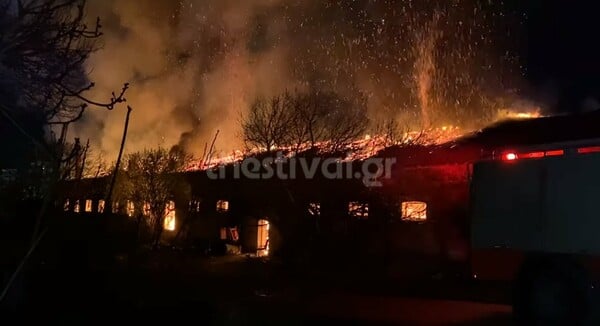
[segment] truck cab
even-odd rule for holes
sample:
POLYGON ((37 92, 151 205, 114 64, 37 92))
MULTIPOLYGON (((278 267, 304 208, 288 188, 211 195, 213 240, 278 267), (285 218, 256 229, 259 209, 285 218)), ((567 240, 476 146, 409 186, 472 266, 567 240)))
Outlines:
POLYGON ((518 148, 508 148, 494 151, 485 159, 473 164, 470 186, 471 269, 474 277, 486 280, 511 281, 514 286, 514 299, 513 306, 516 319, 520 324, 559 324, 572 325, 588 322, 592 311, 594 281, 600 279, 600 140, 588 140, 570 143, 558 143, 518 148))

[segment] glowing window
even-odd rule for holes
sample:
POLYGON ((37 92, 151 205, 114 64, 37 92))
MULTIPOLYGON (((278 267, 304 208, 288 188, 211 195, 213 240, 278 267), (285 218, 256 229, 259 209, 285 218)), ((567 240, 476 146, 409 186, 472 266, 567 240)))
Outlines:
POLYGON ((239 232, 237 227, 223 227, 221 228, 220 229, 220 239, 223 240, 227 240, 235 242, 239 241, 239 232))
POLYGON ((112 213, 116 213, 115 214, 119 213, 120 208, 120 204, 119 201, 114 201, 112 204, 112 213))
POLYGON ((309 203, 308 207, 308 211, 309 215, 317 217, 321 215, 321 210, 320 203, 309 203))
POLYGON ((176 227, 176 212, 175 205, 174 201, 169 201, 166 205, 165 210, 164 229, 168 231, 174 231, 176 227))
POLYGON ((216 208, 217 212, 224 213, 222 212, 227 212, 229 209, 229 202, 225 200, 218 200, 216 204, 216 208))
POLYGON ((402 214, 402 220, 407 221, 414 221, 416 222, 421 221, 425 221, 427 218, 427 205, 425 202, 413 201, 409 201, 407 202, 402 202, 402 208, 401 206, 402 214))
POLYGON ((70 209, 70 203, 69 199, 66 199, 63 206, 63 210, 65 211, 69 211, 70 209))
POLYGON ((87 199, 85 202, 85 212, 92 212, 92 201, 91 199, 87 199))
POLYGON ((257 256, 269 256, 269 236, 270 224, 268 220, 262 219, 258 221, 257 240, 257 256))
POLYGON ((146 216, 150 216, 151 214, 151 207, 149 202, 144 202, 143 207, 143 215, 146 216))
POLYGON ((79 213, 80 211, 80 209, 79 200, 76 200, 74 204, 74 212, 79 213))
POLYGON ((126 212, 129 217, 133 217, 135 212, 135 203, 134 205, 133 201, 128 200, 126 206, 126 212))
POLYGON ((105 200, 99 200, 98 205, 98 213, 104 213, 105 205, 105 200))
POLYGON ((357 202, 350 202, 348 208, 348 212, 351 217, 354 217, 360 219, 367 219, 369 215, 369 208, 367 203, 357 202))
POLYGON ((237 228, 238 227, 228 228, 228 233, 230 240, 235 241, 239 241, 239 232, 237 228))

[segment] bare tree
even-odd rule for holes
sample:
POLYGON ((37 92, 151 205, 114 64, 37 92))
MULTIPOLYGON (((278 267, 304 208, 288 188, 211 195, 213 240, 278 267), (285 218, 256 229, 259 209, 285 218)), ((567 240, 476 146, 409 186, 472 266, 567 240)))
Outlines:
POLYGON ((386 147, 397 145, 414 145, 423 143, 424 137, 424 130, 420 129, 417 131, 412 130, 408 125, 400 123, 398 119, 394 118, 388 118, 377 121, 373 126, 371 130, 372 134, 379 138, 385 148, 386 147))
POLYGON ((84 65, 90 54, 98 48, 97 43, 102 34, 99 18, 91 27, 86 25, 85 0, 0 0, 0 128, 10 137, 1 137, 3 146, 7 140, 17 137, 28 141, 18 142, 25 152, 33 145, 37 157, 30 160, 47 162, 50 166, 47 171, 55 171, 58 180, 65 175, 64 171, 84 162, 80 159, 85 155, 86 147, 81 145, 77 139, 72 145, 66 141, 69 124, 81 118, 86 108, 91 106, 111 110, 118 104, 124 102, 128 84, 124 85, 120 92, 111 94, 110 99, 106 101, 97 101, 86 96, 95 84, 88 80, 84 65), (53 137, 46 137, 49 130, 53 137), (52 134, 58 129, 59 135, 52 134))
POLYGON ((333 97, 328 93, 323 93, 316 91, 315 92, 299 93, 294 93, 292 106, 293 112, 293 118, 294 122, 290 129, 293 137, 293 141, 298 145, 308 143, 311 147, 315 147, 319 141, 324 140, 325 136, 324 132, 326 124, 324 118, 331 107, 333 97))
POLYGON ((161 237, 164 229, 165 217, 168 212, 169 204, 179 192, 189 192, 189 186, 181 173, 191 160, 191 156, 180 150, 168 150, 162 147, 150 149, 128 155, 125 159, 125 170, 120 172, 116 189, 116 195, 123 201, 131 201, 136 208, 135 214, 140 226, 145 222, 150 231, 150 239, 153 247, 157 247, 160 243, 161 237))
MULTIPOLYGON (((0 0, 0 143, 3 148, 17 151, 17 157, 28 157, 8 163, 20 170, 21 177, 31 178, 30 168, 33 162, 39 173, 34 186, 44 191, 36 191, 36 200, 42 200, 35 222, 31 244, 28 253, 32 252, 45 232, 40 232, 41 222, 54 198, 57 183, 64 174, 64 170, 83 154, 84 148, 76 139, 73 146, 66 144, 68 125, 80 119, 88 106, 112 110, 117 104, 125 102, 126 83, 119 92, 111 94, 110 99, 103 101, 91 99, 87 94, 95 85, 88 80, 84 65, 90 54, 97 49, 97 41, 101 36, 99 19, 90 27, 86 26, 85 0, 0 0), (61 132, 59 136, 46 137, 57 129, 61 132)), ((13 274, 0 297, 0 302, 27 259, 27 254, 13 274)), ((6 160, 0 160, 1 165, 6 160)))
POLYGON ((367 129, 369 123, 365 98, 361 96, 352 99, 344 98, 333 92, 317 91, 306 92, 286 93, 273 97, 268 101, 259 99, 252 105, 248 114, 241 119, 244 141, 256 147, 270 151, 277 147, 288 146, 295 146, 297 150, 304 144, 308 144, 312 147, 319 147, 325 150, 338 151, 363 135, 367 129))
POLYGON ((85 157, 87 158, 83 172, 83 178, 96 178, 100 177, 107 176, 111 173, 111 165, 105 160, 105 156, 101 152, 90 149, 88 149, 88 155, 85 157))
POLYGON ((331 105, 327 113, 323 118, 324 124, 323 134, 328 144, 328 149, 332 151, 336 151, 340 150, 348 145, 353 141, 363 136, 367 129, 369 124, 369 119, 367 113, 366 99, 361 96, 351 99, 339 98, 333 98, 331 105))
POLYGON ((94 83, 88 80, 84 65, 90 54, 98 48, 97 42, 102 35, 99 18, 91 27, 86 25, 85 0, 0 0, 0 128, 12 130, 12 135, 23 137, 36 148, 40 156, 35 160, 42 160, 51 163, 55 171, 64 170, 60 165, 72 165, 71 160, 80 158, 87 147, 67 145, 67 133, 69 124, 80 119, 89 106, 111 110, 119 103, 125 102, 125 93, 129 85, 125 83, 120 92, 112 93, 107 101, 99 101, 89 98, 87 94, 94 87, 94 83), (53 137, 46 137, 49 130, 53 137), (53 131, 59 131, 59 135, 54 135, 53 131))
POLYGON ((79 119, 88 105, 113 109, 116 104, 124 101, 125 85, 118 95, 113 93, 111 100, 104 102, 95 101, 87 97, 86 93, 95 85, 88 81, 83 65, 93 51, 97 49, 97 41, 102 34, 99 18, 91 28, 85 24, 85 0, 0 0, 1 11, 0 18, 0 29, 2 33, 0 40, 0 68, 2 82, 10 84, 17 108, 35 111, 48 124, 65 124, 79 119))
POLYGON ((267 100, 260 98, 255 101, 251 106, 247 115, 241 117, 241 121, 243 137, 246 144, 252 146, 269 151, 273 151, 276 147, 287 146, 290 142, 290 126, 293 122, 294 124, 292 110, 290 109, 291 97, 288 93, 278 96, 274 96, 267 100))
POLYGON ((362 136, 367 129, 369 123, 366 102, 362 96, 352 99, 344 98, 333 92, 319 91, 313 91, 306 93, 298 93, 293 96, 294 121, 293 126, 295 143, 308 142, 313 148, 321 143, 328 150, 336 151, 346 146, 351 142, 362 136))

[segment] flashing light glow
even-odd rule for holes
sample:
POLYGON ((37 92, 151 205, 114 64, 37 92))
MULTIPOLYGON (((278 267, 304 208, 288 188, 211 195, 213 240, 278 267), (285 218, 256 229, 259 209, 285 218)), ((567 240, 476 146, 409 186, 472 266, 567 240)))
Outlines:
POLYGON ((545 153, 543 152, 530 152, 532 153, 528 153, 520 154, 517 156, 520 158, 541 158, 545 157, 545 153))
POLYGON ((600 146, 591 146, 593 147, 588 147, 578 148, 577 151, 578 154, 582 154, 595 153, 600 152, 600 146))
MULTIPOLYGON (((555 156, 561 156, 565 154, 564 150, 560 149, 559 150, 541 151, 538 152, 520 153, 519 154, 512 152, 505 153, 502 158, 506 161, 513 161, 519 159, 531 159, 548 157, 555 156)), ((600 147, 598 147, 598 151, 600 151, 600 147)))
POLYGON ((546 157, 551 156, 560 156, 564 155, 564 150, 553 150, 549 151, 546 151, 545 154, 546 157))
POLYGON ((505 159, 503 160, 511 161, 516 160, 518 158, 516 153, 506 153, 503 158, 505 159))

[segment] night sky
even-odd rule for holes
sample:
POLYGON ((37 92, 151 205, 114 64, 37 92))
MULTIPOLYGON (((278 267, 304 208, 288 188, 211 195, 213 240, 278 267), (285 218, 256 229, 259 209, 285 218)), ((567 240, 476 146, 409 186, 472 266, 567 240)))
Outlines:
POLYGON ((597 101, 600 97, 600 55, 599 34, 600 28, 599 13, 600 6, 594 1, 580 1, 534 0, 527 3, 528 18, 526 24, 526 37, 522 45, 521 59, 527 68, 526 77, 532 88, 533 96, 550 104, 563 111, 574 112, 581 108, 581 103, 594 97, 597 101))

